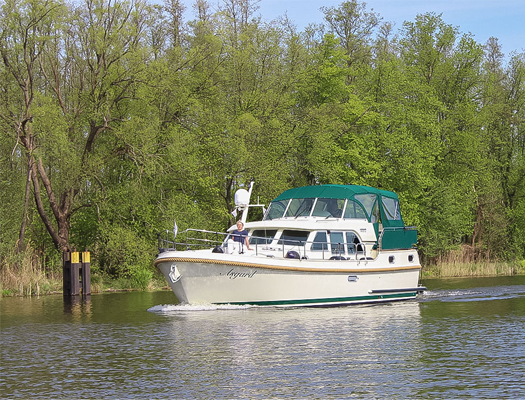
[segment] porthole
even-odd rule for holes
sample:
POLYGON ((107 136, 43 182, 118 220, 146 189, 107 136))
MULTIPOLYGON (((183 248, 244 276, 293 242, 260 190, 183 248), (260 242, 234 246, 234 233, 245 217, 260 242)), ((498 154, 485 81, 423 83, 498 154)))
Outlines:
POLYGON ((393 256, 389 256, 389 262, 390 264, 394 264, 395 262, 395 257, 393 256))
POLYGON ((408 260, 411 264, 414 260, 414 256, 412 255, 408 255, 408 260))

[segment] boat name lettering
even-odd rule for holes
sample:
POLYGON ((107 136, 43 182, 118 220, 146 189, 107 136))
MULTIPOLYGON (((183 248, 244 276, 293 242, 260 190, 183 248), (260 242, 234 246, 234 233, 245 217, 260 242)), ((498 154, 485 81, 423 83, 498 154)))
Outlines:
POLYGON ((231 269, 227 274, 227 275, 230 279, 243 278, 252 278, 255 274, 258 271, 248 272, 237 272, 233 269, 231 269))

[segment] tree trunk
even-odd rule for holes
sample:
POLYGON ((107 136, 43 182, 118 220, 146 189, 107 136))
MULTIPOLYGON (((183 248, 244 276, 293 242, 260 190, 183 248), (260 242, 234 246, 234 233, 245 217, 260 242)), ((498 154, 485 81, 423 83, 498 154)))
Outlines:
POLYGON ((33 159, 32 164, 32 176, 34 191, 35 202, 40 216, 46 228, 52 239, 56 249, 62 251, 70 251, 69 238, 69 222, 70 214, 69 212, 71 199, 67 196, 63 196, 61 207, 57 204, 56 197, 51 187, 51 184, 43 167, 41 159, 36 164, 33 159), (56 220, 58 227, 58 231, 54 227, 45 210, 40 193, 39 175, 42 180, 47 193, 48 200, 56 220))
POLYGON ((27 223, 28 215, 29 202, 31 181, 31 157, 28 157, 28 167, 26 184, 24 204, 24 210, 22 220, 17 247, 17 253, 19 254, 23 251, 24 247, 25 232, 27 223))

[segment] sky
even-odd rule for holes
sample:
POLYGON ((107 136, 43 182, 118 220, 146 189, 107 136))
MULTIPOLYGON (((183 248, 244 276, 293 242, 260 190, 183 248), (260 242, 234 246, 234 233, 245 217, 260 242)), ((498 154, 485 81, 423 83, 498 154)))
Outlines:
MULTIPOLYGON (((477 42, 483 44, 492 36, 497 38, 503 53, 508 57, 513 50, 519 53, 525 52, 525 0, 363 0, 359 1, 365 3, 368 11, 372 10, 386 21, 394 23, 394 33, 401 29, 404 21, 414 22, 417 15, 432 12, 442 15, 443 21, 447 24, 457 27, 461 33, 471 33, 477 42)), ((321 7, 338 7, 344 0, 260 0, 258 12, 263 20, 270 21, 286 14, 300 31, 310 23, 324 23, 321 7)), ((187 8, 187 17, 193 20, 192 9, 193 0, 182 0, 187 8)), ((218 4, 218 0, 209 0, 210 5, 218 4)))

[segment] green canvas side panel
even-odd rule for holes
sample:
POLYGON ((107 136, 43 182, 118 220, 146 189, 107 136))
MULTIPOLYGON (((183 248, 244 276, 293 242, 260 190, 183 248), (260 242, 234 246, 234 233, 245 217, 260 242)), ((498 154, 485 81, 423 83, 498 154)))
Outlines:
POLYGON ((383 250, 404 249, 409 249, 414 247, 417 243, 417 229, 397 228, 392 228, 390 229, 384 229, 382 236, 381 247, 383 250))
POLYGON ((392 220, 382 219, 383 226, 386 227, 404 227, 404 223, 403 220, 392 220))

